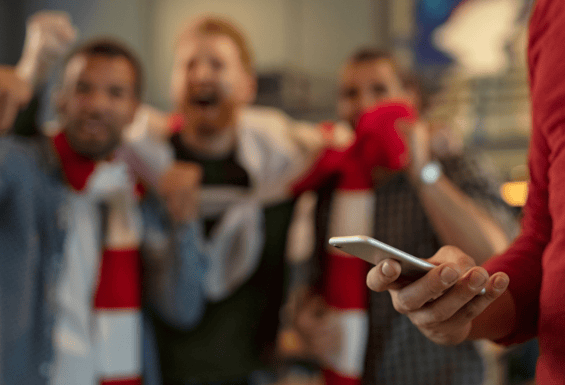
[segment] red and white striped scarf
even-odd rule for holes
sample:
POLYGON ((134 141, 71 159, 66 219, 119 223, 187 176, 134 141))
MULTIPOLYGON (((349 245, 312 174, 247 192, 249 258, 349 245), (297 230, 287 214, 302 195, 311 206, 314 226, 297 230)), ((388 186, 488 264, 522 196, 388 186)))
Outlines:
MULTIPOLYGON (((329 223, 327 236, 373 235, 373 217, 375 202, 373 175, 374 168, 379 166, 391 169, 400 169, 406 164, 406 153, 403 141, 395 127, 397 119, 413 119, 415 115, 414 111, 406 105, 398 103, 382 104, 374 110, 364 115, 355 131, 355 139, 351 147, 344 151, 328 150, 324 153, 310 172, 293 187, 296 194, 321 187, 332 176, 338 175, 338 182, 333 195, 328 219, 329 223)), ((324 255, 321 292, 328 305, 339 312, 338 322, 341 326, 342 343, 339 351, 335 356, 330 358, 331 363, 322 370, 326 385, 356 385, 360 383, 363 372, 369 327, 368 318, 368 290, 366 286, 366 275, 370 267, 366 262, 339 251, 326 243, 326 254, 324 255)), ((331 132, 333 124, 325 126, 331 132)))
POLYGON ((141 317, 141 258, 138 250, 141 231, 141 221, 136 206, 136 197, 133 179, 129 174, 126 164, 120 161, 96 162, 77 154, 69 145, 63 132, 53 138, 53 144, 60 159, 63 173, 71 187, 66 208, 68 231, 65 243, 64 265, 56 293, 58 308, 54 334, 55 360, 51 378, 51 384, 104 384, 137 385, 141 383, 142 344, 141 317))

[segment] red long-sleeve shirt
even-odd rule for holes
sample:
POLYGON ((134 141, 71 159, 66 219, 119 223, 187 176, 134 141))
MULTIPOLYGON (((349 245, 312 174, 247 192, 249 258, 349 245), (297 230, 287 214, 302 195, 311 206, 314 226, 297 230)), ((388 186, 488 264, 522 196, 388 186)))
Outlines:
POLYGON ((565 273, 565 0, 538 0, 530 21, 528 57, 533 119, 533 129, 529 157, 529 164, 531 179, 528 199, 525 207, 521 234, 506 253, 488 262, 485 266, 489 272, 504 271, 510 276, 510 290, 517 309, 517 321, 515 331, 501 342, 507 343, 520 342, 537 334, 539 338, 540 352, 536 373, 537 384, 562 383, 565 378, 565 273))

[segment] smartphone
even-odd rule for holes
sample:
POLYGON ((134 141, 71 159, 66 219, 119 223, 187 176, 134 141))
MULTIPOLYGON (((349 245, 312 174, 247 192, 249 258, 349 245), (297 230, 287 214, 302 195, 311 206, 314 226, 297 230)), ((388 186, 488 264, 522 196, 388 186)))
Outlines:
MULTIPOLYGON (((409 281, 413 281, 423 276, 436 266, 419 258, 397 249, 387 244, 367 236, 358 235, 356 236, 332 237, 329 241, 330 245, 342 251, 362 259, 372 264, 376 265, 384 259, 393 259, 399 262, 401 266, 401 276, 409 281)), ((484 295, 486 291, 484 287, 478 295, 484 295)))
POLYGON ((330 245, 344 252, 362 259, 372 264, 376 265, 384 259, 393 259, 399 262, 401 266, 401 276, 411 280, 415 280, 423 276, 436 266, 434 265, 377 240, 367 236, 358 235, 356 236, 332 237, 329 241, 330 245))

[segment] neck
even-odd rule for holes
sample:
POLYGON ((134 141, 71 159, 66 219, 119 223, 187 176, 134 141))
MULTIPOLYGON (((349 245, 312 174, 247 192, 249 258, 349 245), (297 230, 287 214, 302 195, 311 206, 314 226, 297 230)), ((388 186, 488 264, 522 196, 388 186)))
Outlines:
POLYGON ((202 135, 198 133, 195 133, 190 129, 181 130, 180 135, 181 141, 183 145, 198 154, 207 158, 221 158, 225 157, 234 150, 236 143, 236 133, 234 127, 229 127, 214 135, 202 135))

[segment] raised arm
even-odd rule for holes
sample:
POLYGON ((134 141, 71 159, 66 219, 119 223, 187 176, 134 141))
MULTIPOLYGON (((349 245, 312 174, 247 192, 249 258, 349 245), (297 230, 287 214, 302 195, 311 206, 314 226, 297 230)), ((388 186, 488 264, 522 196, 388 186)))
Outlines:
POLYGON ((26 34, 22 56, 15 67, 4 66, 0 67, 0 135, 7 133, 12 127, 20 109, 27 105, 31 98, 35 89, 44 82, 51 71, 54 63, 67 52, 71 44, 75 41, 77 33, 71 22, 70 17, 65 12, 43 11, 31 16, 27 21, 26 34))

